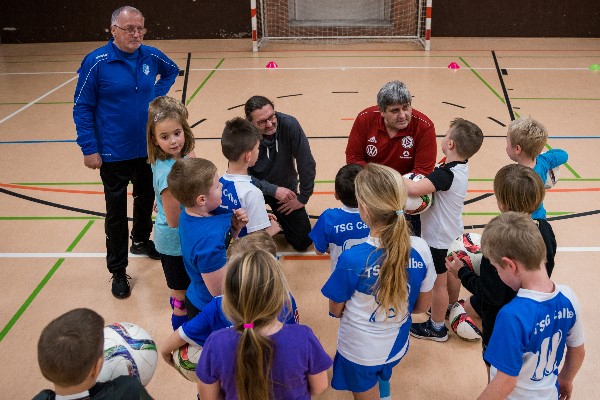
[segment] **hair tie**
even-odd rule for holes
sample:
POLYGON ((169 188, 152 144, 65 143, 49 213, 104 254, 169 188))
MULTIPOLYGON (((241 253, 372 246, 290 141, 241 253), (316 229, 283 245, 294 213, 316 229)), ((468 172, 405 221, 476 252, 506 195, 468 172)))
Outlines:
POLYGON ((401 209, 396 211, 395 212, 397 216, 400 216, 404 214, 404 211, 401 209))
POLYGON ((157 113, 154 117, 154 121, 155 123, 158 122, 159 117, 161 116, 162 112, 157 113))
POLYGON ((244 329, 250 329, 254 327, 254 323, 244 323, 243 326, 244 329))

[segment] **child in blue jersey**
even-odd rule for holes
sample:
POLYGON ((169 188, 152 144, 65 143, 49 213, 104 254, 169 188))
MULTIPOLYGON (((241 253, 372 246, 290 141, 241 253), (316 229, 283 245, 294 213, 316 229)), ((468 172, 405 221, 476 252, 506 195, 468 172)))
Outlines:
POLYGON ((236 238, 248 220, 245 210, 240 208, 231 213, 219 209, 221 202, 221 185, 216 167, 211 161, 199 158, 184 158, 176 161, 167 178, 168 187, 173 197, 186 207, 179 217, 179 230, 182 255, 185 267, 191 281, 185 296, 185 305, 190 319, 197 315, 213 297, 221 294, 223 280, 225 273, 226 251, 231 241, 236 238))
POLYGON ((483 142, 483 132, 475 123, 456 117, 451 123, 448 130, 441 142, 441 147, 445 157, 445 161, 424 178, 418 181, 404 180, 409 196, 420 196, 435 192, 435 197, 432 207, 421 215, 422 237, 430 247, 437 275, 433 291, 430 317, 426 322, 412 324, 410 333, 413 337, 441 342, 448 341, 448 330, 445 325, 445 318, 448 307, 459 299, 460 281, 446 273, 445 261, 449 246, 455 239, 463 234, 462 212, 468 184, 468 159, 478 152, 483 142))
POLYGON ((355 178, 363 167, 357 164, 349 164, 342 167, 335 176, 335 198, 343 203, 341 208, 331 208, 324 211, 319 217, 309 235, 313 242, 317 254, 329 253, 332 272, 335 268, 339 255, 345 250, 365 241, 369 233, 369 228, 360 217, 355 191, 355 178))
POLYGON ((173 310, 171 321, 174 330, 187 320, 187 311, 184 303, 186 291, 190 283, 190 279, 186 271, 181 253, 181 248, 178 228, 181 205, 170 193, 167 183, 167 176, 176 160, 193 154, 194 144, 194 136, 187 121, 188 111, 182 103, 175 99, 165 96, 159 96, 150 103, 148 114, 147 132, 148 154, 148 161, 151 165, 153 176, 153 184, 157 213, 154 228, 154 242, 157 250, 160 254, 161 262, 168 287, 171 291, 170 303, 173 310))
POLYGON ((333 389, 351 391, 364 399, 379 399, 378 380, 388 382, 391 377, 393 367, 398 364, 408 349, 409 329, 411 325, 411 313, 422 313, 429 308, 436 274, 428 245, 423 239, 410 236, 410 231, 403 212, 407 195, 401 174, 391 168, 375 164, 367 164, 357 176, 355 182, 358 206, 361 217, 370 228, 370 234, 367 241, 343 252, 338 259, 336 268, 321 290, 329 300, 330 315, 341 318, 334 362, 332 384, 333 389))
POLYGON ((226 122, 222 135, 221 144, 223 155, 228 159, 228 168, 226 174, 221 177, 220 181, 223 185, 222 192, 222 207, 232 210, 244 208, 248 215, 248 223, 241 231, 238 237, 242 237, 249 233, 264 229, 272 236, 282 230, 273 214, 267 214, 265 202, 262 192, 252 182, 247 169, 255 165, 259 152, 259 144, 262 136, 248 120, 238 117, 226 122))
POLYGON ((555 284, 548 276, 544 266, 545 244, 536 225, 526 213, 506 212, 495 218, 485 227, 482 237, 483 254, 490 260, 504 283, 518 292, 516 297, 501 309, 496 319, 495 327, 484 357, 491 365, 490 382, 478 399, 568 399, 572 397, 573 380, 582 364, 585 355, 582 316, 577 298, 570 287, 555 284), (558 371, 564 355, 564 365, 558 371))
POLYGON ((200 380, 200 396, 201 400, 234 399, 244 400, 269 399, 277 400, 290 399, 306 400, 323 392, 328 386, 327 371, 333 363, 310 328, 299 324, 283 324, 279 318, 283 308, 291 309, 288 287, 282 268, 273 255, 263 250, 251 250, 230 258, 223 290, 223 311, 234 326, 211 333, 206 341, 195 372, 200 380))
MULTIPOLYGON (((568 156, 567 152, 561 149, 552 149, 542 153, 542 151, 546 145, 548 134, 544 126, 536 120, 529 118, 522 118, 511 122, 508 127, 506 152, 511 160, 531 168, 540 175, 543 183, 546 184, 548 173, 551 169, 558 167, 568 161, 568 156)), ((546 211, 542 203, 536 211, 532 214, 532 218, 537 219, 546 219, 546 211)))
MULTIPOLYGON (((172 357, 172 352, 187 343, 193 344, 203 347, 208 336, 213 332, 223 328, 227 328, 232 326, 232 324, 223 312, 222 306, 223 296, 216 296, 204 307, 201 313, 197 315, 192 319, 186 322, 168 337, 160 347, 160 351, 164 360, 171 365, 173 364, 172 357)), ((248 251, 261 249, 266 251, 276 257, 277 248, 275 243, 269 234, 264 231, 259 231, 248 235, 233 242, 227 250, 227 256, 229 260, 248 251)), ((294 297, 290 293, 291 311, 285 305, 279 317, 280 321, 286 324, 292 324, 299 323, 299 315, 294 297)))

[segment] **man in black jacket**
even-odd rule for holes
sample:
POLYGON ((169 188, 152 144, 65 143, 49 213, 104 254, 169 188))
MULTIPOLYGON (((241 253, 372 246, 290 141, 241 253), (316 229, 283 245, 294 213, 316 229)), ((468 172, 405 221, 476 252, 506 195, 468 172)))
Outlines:
POLYGON ((257 163, 249 170, 253 182, 263 193, 265 201, 269 205, 276 216, 283 230, 286 239, 297 251, 305 251, 312 242, 308 235, 311 229, 309 218, 305 206, 313 192, 316 164, 311 152, 309 142, 298 121, 292 116, 275 111, 273 103, 264 96, 253 96, 245 104, 245 116, 256 127, 263 137, 260 143, 257 163))

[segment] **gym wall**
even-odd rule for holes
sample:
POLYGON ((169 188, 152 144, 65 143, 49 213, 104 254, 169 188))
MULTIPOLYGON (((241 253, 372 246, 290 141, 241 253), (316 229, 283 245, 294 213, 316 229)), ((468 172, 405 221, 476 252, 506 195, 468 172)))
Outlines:
MULTIPOLYGON (((128 4, 140 9, 146 17, 147 39, 185 39, 250 38, 250 0, 142 0, 128 2, 109 0, 49 0, 43 1, 21 0, 3 0, 0 15, 0 43, 72 42, 77 41, 103 41, 109 38, 110 15, 117 7, 128 4)), ((501 1, 433 0, 432 38, 445 36, 472 37, 600 37, 600 0, 567 1, 561 0, 505 0, 501 1)))

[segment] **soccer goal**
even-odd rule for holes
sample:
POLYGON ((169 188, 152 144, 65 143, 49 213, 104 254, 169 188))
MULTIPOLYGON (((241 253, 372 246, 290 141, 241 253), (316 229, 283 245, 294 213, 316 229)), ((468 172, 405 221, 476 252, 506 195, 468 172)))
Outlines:
POLYGON ((431 12, 432 0, 251 0, 253 50, 257 51, 269 41, 280 40, 333 44, 360 41, 414 41, 420 43, 428 51, 430 47, 431 12))

